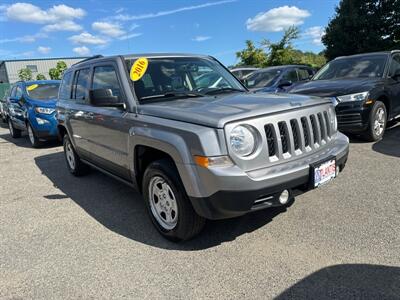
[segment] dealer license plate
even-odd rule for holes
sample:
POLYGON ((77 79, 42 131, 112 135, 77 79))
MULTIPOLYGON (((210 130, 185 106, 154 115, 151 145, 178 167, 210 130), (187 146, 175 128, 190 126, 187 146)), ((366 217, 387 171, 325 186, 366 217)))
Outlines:
POLYGON ((313 180, 314 186, 315 188, 325 184, 327 183, 336 177, 336 161, 334 158, 329 160, 313 166, 313 174, 314 182, 313 180))

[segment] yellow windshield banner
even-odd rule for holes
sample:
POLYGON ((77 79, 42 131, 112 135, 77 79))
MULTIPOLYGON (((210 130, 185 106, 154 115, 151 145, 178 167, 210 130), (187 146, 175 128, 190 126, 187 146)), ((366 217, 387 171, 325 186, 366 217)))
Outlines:
POLYGON ((32 85, 31 85, 26 88, 28 90, 26 91, 31 91, 35 89, 39 86, 38 84, 34 84, 32 85))
POLYGON ((141 79, 145 73, 147 69, 148 65, 148 59, 144 57, 140 57, 142 58, 138 58, 132 66, 130 72, 130 77, 132 81, 137 81, 141 79))

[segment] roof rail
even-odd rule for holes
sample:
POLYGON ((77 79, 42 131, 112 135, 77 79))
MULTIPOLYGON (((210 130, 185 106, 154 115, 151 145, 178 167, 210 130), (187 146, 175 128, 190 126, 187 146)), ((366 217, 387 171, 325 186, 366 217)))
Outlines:
POLYGON ((88 61, 94 59, 101 58, 104 56, 102 55, 94 55, 94 56, 84 59, 83 60, 76 63, 71 66, 74 66, 80 64, 80 63, 88 61))

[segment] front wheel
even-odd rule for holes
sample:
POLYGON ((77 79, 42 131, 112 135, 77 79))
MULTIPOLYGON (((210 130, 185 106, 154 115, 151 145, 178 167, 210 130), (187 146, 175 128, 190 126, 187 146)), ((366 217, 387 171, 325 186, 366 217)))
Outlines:
POLYGON ((376 101, 371 111, 371 112, 368 129, 364 135, 365 139, 372 142, 380 140, 383 136, 387 125, 387 113, 386 108, 383 102, 379 101, 376 101))
POLYGON ((71 142, 68 135, 65 135, 63 140, 64 140, 63 144, 65 157, 67 166, 69 172, 75 176, 82 176, 88 173, 90 169, 89 166, 83 163, 75 151, 71 142))
POLYGON ((21 130, 15 128, 11 119, 8 120, 8 125, 10 133, 10 134, 12 137, 13 138, 20 138, 21 136, 21 130))
POLYGON ((154 162, 149 165, 144 174, 143 181, 143 194, 152 222, 160 233, 168 239, 174 241, 187 240, 198 234, 203 228, 205 224, 205 219, 196 214, 188 198, 178 173, 174 164, 168 160, 160 160, 154 162))
POLYGON ((32 147, 37 148, 40 146, 40 142, 33 129, 31 125, 31 124, 28 123, 27 126, 28 135, 30 142, 32 146, 32 147))

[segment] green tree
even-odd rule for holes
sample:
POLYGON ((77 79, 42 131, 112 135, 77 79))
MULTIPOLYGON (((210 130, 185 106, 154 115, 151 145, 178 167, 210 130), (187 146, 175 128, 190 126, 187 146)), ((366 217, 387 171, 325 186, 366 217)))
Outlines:
POLYGON ((264 67, 291 64, 304 64, 312 67, 319 68, 326 63, 326 59, 323 53, 316 54, 312 52, 303 52, 293 48, 293 41, 299 37, 299 28, 292 26, 287 29, 280 40, 274 43, 266 39, 261 42, 262 47, 257 49, 252 41, 246 41, 246 49, 235 53, 240 60, 237 66, 248 65, 259 67, 264 67))
POLYGON ((49 75, 52 80, 57 80, 61 79, 63 73, 67 68, 67 66, 65 62, 63 61, 58 61, 55 68, 53 68, 49 69, 49 75))
POLYGON ((400 0, 342 0, 336 8, 336 13, 326 28, 326 32, 322 39, 322 41, 326 48, 325 54, 328 59, 332 59, 338 56, 355 54, 359 53, 394 49, 400 47, 400 0))
POLYGON ((236 55, 240 60, 239 64, 237 65, 244 65, 248 66, 261 67, 265 65, 266 59, 267 58, 265 53, 263 49, 261 48, 256 48, 254 44, 251 40, 246 40, 246 49, 237 52, 236 55))
POLYGON ((50 67, 49 72, 50 79, 55 80, 60 79, 60 77, 59 79, 60 75, 57 69, 55 68, 51 68, 50 67))
POLYGON ((67 68, 67 66, 65 62, 63 61, 58 61, 56 67, 60 74, 61 76, 63 73, 67 68))
POLYGON ((38 75, 37 73, 36 80, 46 80, 46 79, 45 75, 44 75, 40 73, 38 75))
POLYGON ((296 57, 294 54, 294 50, 292 45, 292 41, 298 38, 299 34, 299 30, 296 26, 292 26, 285 30, 284 34, 280 41, 273 43, 266 39, 265 39, 260 43, 268 49, 267 59, 265 65, 267 66, 271 66, 289 64, 300 63, 296 61, 296 57))
POLYGON ((25 81, 32 80, 32 74, 31 70, 27 68, 23 68, 18 71, 18 76, 20 80, 25 81))

